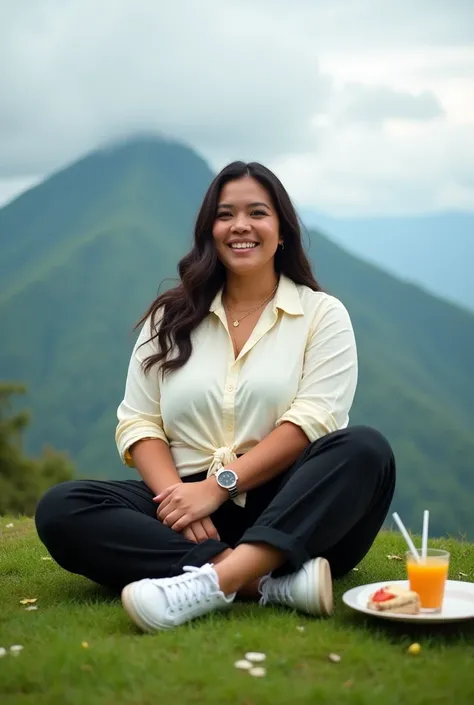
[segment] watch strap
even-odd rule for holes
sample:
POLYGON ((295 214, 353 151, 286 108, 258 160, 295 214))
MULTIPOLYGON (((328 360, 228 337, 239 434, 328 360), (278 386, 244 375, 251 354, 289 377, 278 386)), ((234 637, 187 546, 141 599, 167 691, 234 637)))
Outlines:
POLYGON ((239 494, 236 485, 228 490, 230 498, 233 499, 235 499, 239 494))

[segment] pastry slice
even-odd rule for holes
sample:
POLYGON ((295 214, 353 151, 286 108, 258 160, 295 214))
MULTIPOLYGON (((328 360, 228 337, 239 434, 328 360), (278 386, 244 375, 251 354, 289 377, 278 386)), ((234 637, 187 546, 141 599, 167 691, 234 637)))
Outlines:
POLYGON ((417 593, 397 585, 389 585, 378 590, 370 596, 367 605, 368 608, 376 611, 389 612, 395 614, 408 614, 412 615, 420 613, 420 599, 417 593))

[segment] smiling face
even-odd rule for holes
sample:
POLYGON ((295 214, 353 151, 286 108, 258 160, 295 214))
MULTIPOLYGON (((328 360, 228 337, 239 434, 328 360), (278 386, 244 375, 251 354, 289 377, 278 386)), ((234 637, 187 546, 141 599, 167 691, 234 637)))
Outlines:
POLYGON ((237 275, 243 275, 274 268, 274 257, 278 246, 282 241, 279 235, 279 219, 269 194, 259 182, 249 175, 239 179, 228 182, 222 189, 218 202, 213 229, 213 235, 218 257, 230 273, 237 275))

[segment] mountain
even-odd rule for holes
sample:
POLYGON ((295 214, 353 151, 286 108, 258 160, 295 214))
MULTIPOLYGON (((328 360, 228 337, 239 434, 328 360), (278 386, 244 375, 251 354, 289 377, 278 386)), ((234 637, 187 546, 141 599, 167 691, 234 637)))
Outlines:
MULTIPOLYGON (((175 273, 178 258, 190 248, 193 221, 202 196, 213 175, 204 161, 186 146, 145 137, 90 154, 0 209, 0 329, 2 333, 0 368, 2 378, 28 383, 34 418, 28 442, 31 452, 48 443, 70 452, 82 477, 134 477, 134 471, 121 466, 114 444, 117 405, 122 397, 128 360, 135 337, 132 328, 154 296, 161 281, 175 273)), ((360 353, 360 382, 351 422, 373 424, 387 434, 396 451, 400 479, 394 505, 408 524, 419 530, 423 508, 430 507, 432 533, 465 533, 474 539, 474 518, 472 510, 474 439, 474 377, 470 371, 474 353, 474 315, 391 276, 347 252, 317 232, 310 232, 308 246, 317 275, 327 290, 343 299, 354 321, 360 353)))
POLYGON ((406 280, 419 284, 435 295, 448 299, 474 311, 474 280, 471 275, 472 265, 474 261, 474 213, 444 213, 411 217, 335 218, 305 210, 301 214, 308 227, 316 227, 351 252, 406 280))

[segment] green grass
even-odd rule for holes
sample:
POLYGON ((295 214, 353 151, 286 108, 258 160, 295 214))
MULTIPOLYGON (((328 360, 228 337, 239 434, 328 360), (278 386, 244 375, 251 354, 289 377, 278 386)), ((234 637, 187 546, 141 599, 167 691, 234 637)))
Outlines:
MULTIPOLYGON (((154 705, 158 702, 179 705, 291 705, 299 703, 331 703, 361 705, 433 705, 442 704, 471 705, 474 701, 474 620, 464 624, 427 627, 387 623, 352 612, 340 602, 343 591, 358 584, 404 578, 402 562, 387 559, 388 554, 403 554, 404 542, 397 534, 381 533, 369 555, 349 577, 335 583, 336 611, 332 620, 315 620, 281 609, 238 603, 229 613, 211 616, 166 633, 145 636, 136 631, 117 599, 83 578, 67 574, 51 560, 41 560, 47 553, 35 535, 31 519, 0 518, 0 646, 24 645, 21 655, 0 658, 0 702, 4 705, 54 704, 67 705, 154 705), (267 677, 257 679, 235 669, 233 665, 248 649, 266 652, 267 677), (37 598, 38 611, 25 611, 20 599, 37 598), (407 646, 418 641, 423 649, 417 657, 408 655, 407 646), (338 665, 327 660, 331 651, 342 656, 338 665)), ((433 545, 447 547, 452 553, 450 578, 457 579, 460 571, 468 575, 462 579, 474 581, 474 545, 449 539, 433 541, 433 545)))

